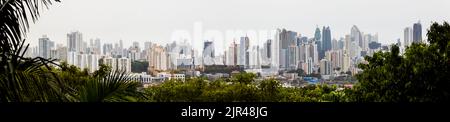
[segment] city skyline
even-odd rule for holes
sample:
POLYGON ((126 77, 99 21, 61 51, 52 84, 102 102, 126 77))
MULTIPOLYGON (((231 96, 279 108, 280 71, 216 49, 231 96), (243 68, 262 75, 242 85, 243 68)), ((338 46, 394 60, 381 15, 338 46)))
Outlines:
MULTIPOLYGON (((280 28, 284 28, 295 31, 310 38, 314 36, 314 29, 318 27, 329 26, 331 30, 331 39, 338 39, 348 34, 351 27, 355 24, 362 32, 371 33, 378 33, 380 42, 384 44, 395 43, 397 39, 403 37, 403 29, 420 20, 423 27, 428 27, 431 21, 441 21, 449 19, 449 14, 444 12, 450 8, 443 6, 450 2, 444 0, 422 1, 408 1, 404 0, 394 1, 354 1, 350 0, 340 1, 318 1, 264 1, 228 1, 212 2, 199 0, 195 1, 162 1, 158 2, 148 1, 121 2, 117 1, 84 1, 69 1, 50 7, 51 11, 45 12, 37 23, 32 25, 28 38, 29 42, 33 45, 37 45, 37 40, 42 35, 46 35, 58 44, 65 44, 65 34, 77 30, 85 33, 85 40, 99 38, 104 42, 115 43, 122 39, 125 47, 132 46, 131 42, 137 41, 142 44, 146 41, 165 44, 173 42, 169 36, 177 29, 192 31, 195 22, 201 22, 204 30, 215 30, 224 31, 229 29, 236 30, 268 30, 280 28), (103 6, 94 6, 103 2, 109 2, 103 6), (126 9, 131 5, 134 9, 126 9)), ((195 40, 193 46, 199 49, 204 40, 195 40)), ((228 45, 217 45, 217 52, 222 52, 228 45)), ((422 37, 426 37, 426 28, 423 28, 422 37)), ((232 40, 226 40, 226 44, 230 44, 232 40)))

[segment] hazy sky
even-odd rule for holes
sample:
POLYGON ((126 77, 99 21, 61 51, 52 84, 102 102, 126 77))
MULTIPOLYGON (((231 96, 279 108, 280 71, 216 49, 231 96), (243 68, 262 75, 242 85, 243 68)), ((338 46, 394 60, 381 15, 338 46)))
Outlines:
MULTIPOLYGON (((431 21, 441 22, 450 20, 450 0, 62 0, 62 2, 54 4, 50 9, 42 12, 40 20, 31 27, 28 40, 33 45, 37 44, 37 39, 45 33, 52 40, 60 44, 67 44, 66 34, 77 29, 83 33, 85 42, 92 38, 100 38, 104 42, 117 42, 122 38, 126 47, 130 46, 134 40, 142 43, 148 41, 162 43, 172 42, 171 35, 176 30, 185 30, 193 34, 194 22, 201 22, 204 30, 216 30, 224 32, 228 30, 267 30, 279 28, 284 28, 298 32, 304 36, 312 37, 316 26, 330 26, 332 37, 338 39, 349 33, 352 25, 356 25, 364 33, 379 33, 379 40, 383 43, 391 43, 398 38, 403 38, 403 29, 420 20, 422 24, 424 36, 431 21)), ((222 49, 229 44, 216 44, 217 49, 222 49)), ((199 48, 203 40, 194 40, 199 48)))

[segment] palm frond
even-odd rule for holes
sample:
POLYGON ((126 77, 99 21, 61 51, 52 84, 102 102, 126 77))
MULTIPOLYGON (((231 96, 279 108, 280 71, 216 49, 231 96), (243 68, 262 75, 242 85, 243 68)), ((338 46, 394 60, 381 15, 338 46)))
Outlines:
POLYGON ((78 97, 80 102, 118 102, 129 101, 133 99, 143 97, 143 93, 142 93, 137 90, 140 85, 140 83, 131 80, 130 77, 123 72, 111 72, 106 76, 101 78, 97 78, 87 82, 86 84, 82 86, 82 87, 78 93, 79 93, 78 97))
POLYGON ((17 101, 21 102, 32 101, 64 101, 61 94, 64 88, 59 80, 54 77, 51 79, 46 78, 47 72, 43 72, 42 67, 46 67, 48 70, 50 64, 54 64, 52 60, 40 58, 24 58, 23 56, 28 48, 29 44, 26 44, 24 38, 29 27, 29 23, 37 20, 43 7, 47 7, 52 4, 52 0, 0 0, 0 77, 0 102, 6 102, 17 101))

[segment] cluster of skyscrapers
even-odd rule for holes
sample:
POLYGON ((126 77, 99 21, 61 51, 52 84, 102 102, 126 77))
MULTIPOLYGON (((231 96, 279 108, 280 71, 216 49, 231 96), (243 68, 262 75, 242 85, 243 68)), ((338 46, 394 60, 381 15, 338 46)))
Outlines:
MULTIPOLYGON (((144 48, 141 48, 139 42, 133 42, 132 46, 124 49, 122 40, 117 43, 104 43, 102 47, 99 39, 91 39, 89 44, 83 40, 83 36, 81 32, 75 31, 67 34, 67 46, 57 45, 46 36, 40 37, 38 47, 26 53, 30 56, 38 56, 46 58, 54 58, 82 68, 87 68, 91 73, 99 68, 99 64, 103 63, 110 66, 115 70, 119 70, 131 72, 131 62, 136 61, 145 61, 149 63, 148 71, 152 74, 157 74, 157 72, 180 69, 190 69, 194 71, 206 65, 216 65, 237 66, 265 74, 276 74, 280 71, 285 71, 303 69, 306 74, 320 74, 324 76, 334 76, 349 72, 354 74, 360 71, 357 67, 358 63, 365 62, 363 56, 370 55, 377 51, 383 50, 378 39, 378 34, 373 34, 361 32, 357 26, 351 27, 348 34, 338 39, 331 37, 331 28, 325 26, 321 29, 317 27, 313 37, 307 37, 297 32, 284 29, 277 29, 273 38, 265 40, 254 40, 246 36, 238 38, 240 40, 233 40, 231 44, 227 47, 222 55, 216 55, 215 42, 206 40, 203 44, 200 55, 199 50, 195 49, 187 42, 175 42, 164 45, 148 42, 144 42, 144 48), (264 41, 263 45, 251 44, 256 41, 264 41)), ((422 39, 422 29, 420 23, 415 23, 412 28, 407 26, 404 30, 404 48, 412 43, 421 43, 422 39)))

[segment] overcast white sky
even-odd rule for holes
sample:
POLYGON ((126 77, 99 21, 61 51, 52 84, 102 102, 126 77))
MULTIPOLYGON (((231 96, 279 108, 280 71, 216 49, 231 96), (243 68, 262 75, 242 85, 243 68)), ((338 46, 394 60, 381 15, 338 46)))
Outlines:
MULTIPOLYGON (((31 27, 28 40, 33 45, 37 44, 37 39, 44 34, 57 43, 66 44, 66 34, 71 31, 78 30, 83 32, 85 42, 92 38, 100 38, 103 42, 116 42, 120 39, 124 40, 124 46, 129 47, 134 40, 142 43, 148 41, 162 43, 172 42, 171 36, 174 31, 180 29, 193 33, 194 22, 201 22, 204 30, 217 30, 221 31, 232 30, 267 30, 279 28, 284 28, 298 32, 305 36, 312 37, 316 26, 330 26, 332 37, 337 39, 349 33, 352 25, 357 25, 360 30, 365 33, 379 33, 379 40, 383 43, 391 43, 398 38, 402 38, 404 28, 420 20, 422 23, 424 36, 431 21, 441 22, 450 20, 450 0, 62 0, 62 2, 54 4, 50 9, 43 12, 39 21, 31 27)), ((216 44, 217 50, 229 45, 216 44)), ((201 44, 201 40, 194 40, 194 43, 201 44)))

